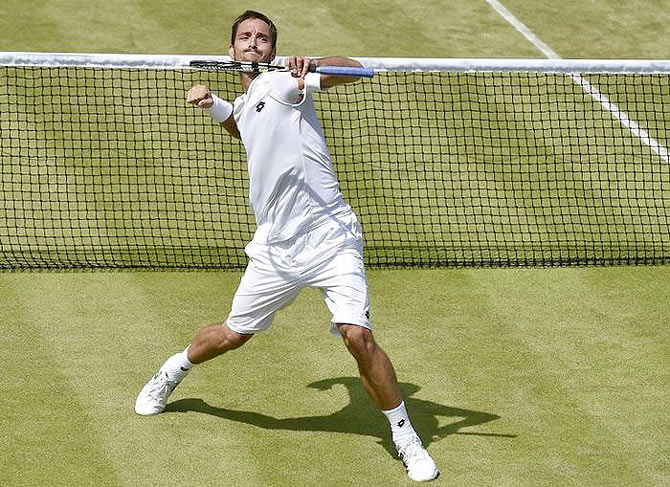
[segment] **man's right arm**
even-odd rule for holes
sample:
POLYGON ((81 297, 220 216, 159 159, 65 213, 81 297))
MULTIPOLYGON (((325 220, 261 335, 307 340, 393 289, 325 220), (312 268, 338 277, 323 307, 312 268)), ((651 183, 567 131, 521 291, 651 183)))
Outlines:
MULTIPOLYGON (((344 57, 335 56, 313 59, 307 57, 289 56, 285 62, 286 66, 292 71, 294 76, 304 79, 309 72, 311 67, 328 66, 339 66, 362 67, 361 63, 353 59, 344 57)), ((327 88, 347 83, 351 83, 357 81, 360 77, 349 76, 321 75, 320 82, 322 88, 327 88)))
POLYGON ((187 102, 192 105, 208 110, 212 116, 217 122, 221 123, 226 130, 234 137, 239 139, 241 138, 232 112, 232 105, 229 103, 220 99, 211 93, 207 86, 203 85, 195 85, 187 93, 187 102))

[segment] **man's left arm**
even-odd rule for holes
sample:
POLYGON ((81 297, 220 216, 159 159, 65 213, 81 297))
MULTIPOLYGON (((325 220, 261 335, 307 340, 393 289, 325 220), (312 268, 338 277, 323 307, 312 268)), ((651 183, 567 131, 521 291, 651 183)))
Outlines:
MULTIPOLYGON (((341 66, 362 67, 361 63, 353 59, 335 56, 331 57, 326 57, 314 59, 306 57, 289 56, 286 60, 285 64, 297 78, 304 78, 311 66, 341 66)), ((325 89, 334 86, 347 83, 351 83, 357 81, 360 77, 349 76, 321 75, 321 87, 325 89)))

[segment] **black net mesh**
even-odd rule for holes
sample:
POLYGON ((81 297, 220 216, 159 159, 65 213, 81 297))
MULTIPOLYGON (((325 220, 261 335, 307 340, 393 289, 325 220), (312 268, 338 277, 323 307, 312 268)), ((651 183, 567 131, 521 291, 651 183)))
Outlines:
MULTIPOLYGON (((459 73, 386 73, 315 96, 317 109, 345 198, 354 208, 364 229, 368 266, 495 266, 655 264, 670 263, 670 158, 666 152, 670 112, 663 109, 670 96, 668 75, 621 74, 459 73), (595 87, 603 97, 594 97, 585 86, 595 87)), ((195 70, 0 66, 0 268, 203 268, 236 269, 247 265, 243 247, 256 229, 247 200, 246 160, 243 147, 201 110, 185 105, 185 93, 192 84, 203 83, 230 102, 241 92, 236 75, 195 70)))

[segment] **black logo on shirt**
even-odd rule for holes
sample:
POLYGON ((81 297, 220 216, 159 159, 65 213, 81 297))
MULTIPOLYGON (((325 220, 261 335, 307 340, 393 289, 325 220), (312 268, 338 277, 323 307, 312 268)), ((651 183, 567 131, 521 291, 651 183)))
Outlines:
POLYGON ((257 112, 261 112, 261 111, 265 106, 265 102, 261 101, 255 107, 257 112))

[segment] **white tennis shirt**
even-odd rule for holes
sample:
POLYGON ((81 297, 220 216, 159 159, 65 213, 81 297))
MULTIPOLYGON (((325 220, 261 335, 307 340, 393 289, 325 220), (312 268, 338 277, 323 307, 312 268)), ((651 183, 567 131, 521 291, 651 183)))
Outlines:
POLYGON ((286 72, 271 72, 258 75, 251 83, 246 93, 235 99, 233 114, 247 155, 250 190, 250 204, 256 218, 257 228, 254 240, 260 243, 274 243, 286 241, 317 227, 329 219, 353 215, 352 209, 343 199, 321 128, 315 111, 310 88, 298 90, 298 80, 286 72))

